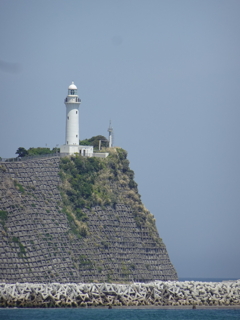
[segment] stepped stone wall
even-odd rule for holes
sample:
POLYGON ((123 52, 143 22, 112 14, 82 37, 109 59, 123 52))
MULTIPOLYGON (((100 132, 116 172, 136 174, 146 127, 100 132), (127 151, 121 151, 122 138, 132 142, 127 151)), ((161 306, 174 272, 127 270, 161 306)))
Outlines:
POLYGON ((155 242, 145 227, 137 228, 131 207, 121 204, 117 204, 115 209, 110 207, 106 208, 96 207, 84 210, 88 217, 89 234, 85 237, 80 237, 71 231, 66 215, 62 210, 62 201, 59 189, 61 182, 59 175, 59 157, 15 162, 5 162, 0 165, 0 281, 7 283, 21 282, 42 283, 57 282, 64 283, 114 281, 134 281, 143 282, 155 280, 177 280, 176 272, 170 261, 165 245, 161 241, 155 242))

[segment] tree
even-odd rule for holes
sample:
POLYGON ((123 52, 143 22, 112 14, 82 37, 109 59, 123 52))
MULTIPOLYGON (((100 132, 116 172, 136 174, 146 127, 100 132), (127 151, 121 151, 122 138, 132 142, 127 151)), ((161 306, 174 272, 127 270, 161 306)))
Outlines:
POLYGON ((99 145, 99 140, 103 141, 102 142, 103 147, 104 146, 108 146, 108 140, 106 139, 107 138, 101 135, 97 135, 99 136, 94 136, 92 137, 93 138, 87 139, 80 141, 80 145, 89 145, 94 147, 94 149, 98 149, 99 145))
POLYGON ((24 148, 23 147, 19 147, 16 152, 15 154, 18 154, 18 157, 24 157, 28 155, 28 151, 24 148))

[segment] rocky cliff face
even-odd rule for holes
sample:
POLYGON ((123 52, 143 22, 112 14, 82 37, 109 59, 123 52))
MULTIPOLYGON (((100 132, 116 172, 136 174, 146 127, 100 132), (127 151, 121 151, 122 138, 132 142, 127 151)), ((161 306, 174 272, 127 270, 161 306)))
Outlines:
POLYGON ((137 186, 133 179, 133 172, 129 169, 125 154, 116 150, 109 158, 105 159, 92 160, 83 158, 77 161, 74 157, 62 160, 58 157, 14 162, 3 162, 0 167, 0 281, 9 283, 18 282, 58 282, 62 283, 71 282, 77 282, 112 281, 117 282, 128 281, 177 280, 177 274, 170 260, 165 246, 159 237, 154 224, 154 218, 143 206, 137 191, 137 186), (92 167, 97 165, 98 169, 94 171, 92 167))

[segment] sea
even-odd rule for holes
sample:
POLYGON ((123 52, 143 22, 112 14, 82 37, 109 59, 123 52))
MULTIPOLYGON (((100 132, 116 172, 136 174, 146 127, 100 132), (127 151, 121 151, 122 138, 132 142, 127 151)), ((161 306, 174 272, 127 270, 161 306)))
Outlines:
MULTIPOLYGON (((174 320, 178 319, 185 320, 211 320, 215 319, 217 320, 240 319, 240 309, 232 307, 227 308, 210 308, 202 309, 198 308, 194 309, 171 309, 167 308, 165 309, 154 307, 142 308, 136 308, 126 307, 122 308, 113 307, 112 309, 102 308, 53 308, 49 309, 31 308, 0 308, 0 320, 155 320, 159 319, 164 320, 174 320)), ((219 282, 231 280, 238 280, 234 278, 219 279, 213 278, 180 278, 179 281, 192 281, 219 282)))

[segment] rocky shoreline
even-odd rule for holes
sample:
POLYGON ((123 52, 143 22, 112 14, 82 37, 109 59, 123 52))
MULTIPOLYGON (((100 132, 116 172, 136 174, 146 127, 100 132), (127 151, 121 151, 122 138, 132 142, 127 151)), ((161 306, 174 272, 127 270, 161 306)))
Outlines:
POLYGON ((168 307, 207 306, 217 307, 230 306, 240 306, 240 280, 236 281, 216 282, 184 281, 186 282, 172 281, 156 281, 148 283, 117 284, 103 283, 70 283, 66 284, 54 283, 43 284, 29 283, 20 283, 12 284, 0 283, 0 307, 75 307, 106 306, 110 307, 115 306, 134 306, 138 307, 145 306, 164 306, 168 307))

